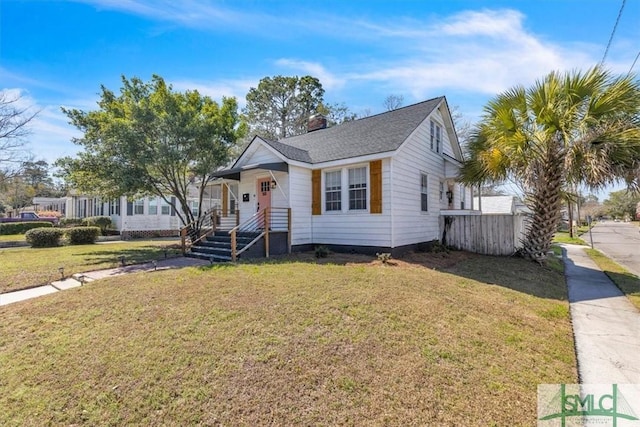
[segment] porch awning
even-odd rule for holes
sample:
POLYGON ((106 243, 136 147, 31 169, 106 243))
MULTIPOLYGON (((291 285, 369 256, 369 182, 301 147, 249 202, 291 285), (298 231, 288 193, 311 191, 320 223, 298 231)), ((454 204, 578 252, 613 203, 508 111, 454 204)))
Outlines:
POLYGON ((212 173, 211 176, 217 178, 221 178, 232 179, 236 181, 240 181, 240 173, 256 169, 284 172, 289 172, 289 165, 285 162, 280 162, 278 163, 256 163, 248 165, 242 166, 236 168, 226 169, 212 173))

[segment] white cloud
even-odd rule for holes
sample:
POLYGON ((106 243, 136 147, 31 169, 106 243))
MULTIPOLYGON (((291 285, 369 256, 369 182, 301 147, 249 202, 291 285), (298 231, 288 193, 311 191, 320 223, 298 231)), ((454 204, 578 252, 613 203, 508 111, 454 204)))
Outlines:
MULTIPOLYGON (((435 21, 418 29, 406 28, 404 32, 390 31, 391 37, 386 41, 392 45, 388 49, 397 55, 392 62, 371 60, 369 64, 352 64, 352 70, 344 76, 333 76, 340 81, 347 82, 373 83, 388 88, 388 93, 407 93, 417 100, 454 90, 493 95, 517 84, 528 85, 553 70, 564 70, 591 67, 597 63, 592 46, 560 45, 543 40, 523 27, 524 16, 516 11, 504 10, 496 11, 486 10, 482 11, 464 11, 439 22, 435 21)), ((380 35, 385 32, 379 28, 380 35)))
POLYGON ((250 88, 256 86, 258 82, 253 80, 242 79, 236 80, 223 80, 212 82, 193 80, 175 80, 171 81, 172 86, 176 91, 197 90, 200 94, 208 96, 219 102, 223 97, 235 97, 240 107, 243 107, 245 103, 245 97, 250 88))
POLYGON ((301 71, 307 74, 318 78, 322 84, 323 88, 327 90, 337 89, 341 87, 345 84, 345 79, 337 76, 329 71, 322 65, 320 63, 283 58, 276 61, 276 65, 283 67, 301 71))
POLYGON ((188 27, 218 30, 222 25, 235 27, 248 26, 251 22, 273 20, 267 15, 254 14, 244 11, 235 11, 229 8, 224 8, 217 2, 193 0, 176 1, 172 0, 75 0, 78 2, 90 4, 100 8, 122 11, 128 13, 144 16, 153 19, 173 23, 188 27))
POLYGON ((515 29, 519 33, 523 32, 521 23, 524 17, 520 12, 512 10, 485 10, 483 11, 465 11, 453 16, 444 23, 439 29, 444 35, 451 36, 478 36, 483 35, 495 37, 502 36, 510 36, 515 29))

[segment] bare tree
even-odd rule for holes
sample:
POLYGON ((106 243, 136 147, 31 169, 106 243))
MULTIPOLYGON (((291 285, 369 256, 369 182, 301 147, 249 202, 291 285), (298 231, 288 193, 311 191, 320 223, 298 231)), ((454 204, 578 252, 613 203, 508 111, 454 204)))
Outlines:
POLYGON ((459 106, 455 104, 450 110, 451 115, 459 142, 464 149, 466 148, 468 139, 470 138, 473 126, 471 122, 467 119, 463 115, 459 106))
POLYGON ((402 95, 397 95, 394 94, 387 96, 383 103, 383 105, 386 109, 387 111, 391 111, 399 108, 402 107, 404 99, 402 95))
POLYGON ((5 180, 16 175, 24 161, 28 160, 29 155, 28 151, 24 148, 26 142, 25 138, 30 132, 28 125, 35 117, 38 112, 30 111, 30 107, 21 107, 19 102, 21 98, 20 94, 14 95, 5 89, 0 92, 0 180, 5 180))

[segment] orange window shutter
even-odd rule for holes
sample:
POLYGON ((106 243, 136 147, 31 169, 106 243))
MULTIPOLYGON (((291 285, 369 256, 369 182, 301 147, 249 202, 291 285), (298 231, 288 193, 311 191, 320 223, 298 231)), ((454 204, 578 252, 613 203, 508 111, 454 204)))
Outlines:
POLYGON ((229 197, 228 190, 229 192, 227 185, 223 184, 222 187, 222 216, 227 218, 228 214, 229 197))
POLYGON ((382 213, 382 160, 370 161, 370 164, 370 209, 370 213, 374 214, 378 214, 382 213))
POLYGON ((321 170, 312 170, 312 215, 321 215, 321 170))

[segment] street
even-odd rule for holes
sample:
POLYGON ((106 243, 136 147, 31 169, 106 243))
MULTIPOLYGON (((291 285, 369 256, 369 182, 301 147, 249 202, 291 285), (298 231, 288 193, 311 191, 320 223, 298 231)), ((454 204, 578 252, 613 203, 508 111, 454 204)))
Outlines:
MULTIPOLYGON (((634 223, 615 222, 608 220, 596 224, 592 229, 593 242, 594 248, 600 250, 630 271, 640 277, 640 227, 634 223)), ((588 232, 581 236, 587 243, 591 243, 588 232)))

